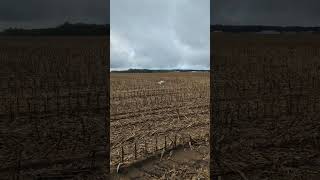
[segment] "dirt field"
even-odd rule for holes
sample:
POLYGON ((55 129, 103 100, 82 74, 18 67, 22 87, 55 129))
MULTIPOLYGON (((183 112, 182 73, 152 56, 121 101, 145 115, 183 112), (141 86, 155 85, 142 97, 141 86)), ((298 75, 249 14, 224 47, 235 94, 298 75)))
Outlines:
POLYGON ((161 157, 161 155, 156 155, 143 160, 131 165, 123 170, 119 173, 113 173, 111 178, 115 180, 140 179, 144 180, 151 179, 209 179, 209 170, 208 166, 209 160, 209 146, 208 142, 206 143, 202 142, 198 144, 194 144, 191 150, 189 146, 179 146, 178 148, 169 151, 161 157))
POLYGON ((320 78, 319 74, 320 60, 320 36, 315 34, 272 34, 268 35, 243 33, 211 33, 212 54, 211 81, 213 85, 213 95, 212 104, 213 110, 211 122, 212 127, 211 140, 212 147, 211 154, 213 154, 211 170, 211 175, 222 175, 226 180, 231 179, 311 179, 320 177, 320 157, 319 150, 320 146, 319 100, 320 78))
POLYGON ((77 178, 88 179, 95 171, 95 178, 106 172, 107 146, 106 122, 107 102, 108 97, 106 80, 107 70, 107 58, 109 54, 106 37, 0 37, 0 120, 0 179, 20 179, 24 180, 42 178, 46 179, 77 178))
POLYGON ((205 177, 209 177, 209 161, 208 157, 209 147, 209 73, 177 73, 142 73, 133 74, 111 73, 111 122, 110 126, 111 150, 111 167, 114 173, 121 162, 123 164, 120 169, 122 172, 118 178, 139 177, 145 179, 151 178, 156 179, 163 177, 174 176, 188 178, 197 177, 193 172, 201 174, 205 177), (170 160, 164 155, 161 162, 161 154, 168 154, 172 159, 170 160), (199 168, 196 171, 191 163, 196 163, 199 168), (183 169, 191 174, 182 176, 183 169), (184 163, 185 168, 177 167, 184 163), (194 158, 198 161, 189 162, 194 158), (186 152, 182 149, 186 148, 186 152))

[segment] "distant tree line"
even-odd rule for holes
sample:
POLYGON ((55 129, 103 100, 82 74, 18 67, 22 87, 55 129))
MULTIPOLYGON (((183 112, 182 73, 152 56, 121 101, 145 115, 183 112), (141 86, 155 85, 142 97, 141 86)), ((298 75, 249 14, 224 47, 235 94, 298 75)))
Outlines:
POLYGON ((232 32, 258 32, 267 31, 286 32, 307 32, 311 31, 316 32, 320 32, 320 27, 311 27, 291 26, 274 26, 254 25, 243 25, 239 26, 235 25, 223 25, 218 24, 214 25, 211 25, 210 28, 211 31, 215 31, 232 32))
POLYGON ((112 71, 110 72, 119 73, 158 73, 175 72, 209 72, 209 70, 194 70, 188 69, 190 70, 182 69, 184 70, 180 69, 152 69, 154 70, 148 69, 130 69, 126 70, 116 71, 112 71))
POLYGON ((95 35, 99 36, 108 35, 110 34, 110 28, 109 24, 102 25, 94 24, 77 23, 73 24, 67 22, 57 27, 52 28, 34 29, 29 29, 11 28, 7 29, 0 33, 0 35, 17 36, 90 36, 95 35))

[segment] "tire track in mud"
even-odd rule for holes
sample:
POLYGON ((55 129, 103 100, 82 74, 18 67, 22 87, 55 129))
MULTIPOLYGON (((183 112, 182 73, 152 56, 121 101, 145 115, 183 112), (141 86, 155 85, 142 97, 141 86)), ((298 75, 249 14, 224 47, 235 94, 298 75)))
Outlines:
POLYGON ((161 155, 156 155, 135 163, 124 167, 120 169, 119 173, 112 171, 111 178, 115 180, 120 180, 139 179, 143 180, 152 179, 189 179, 196 178, 209 179, 209 146, 208 142, 199 142, 194 144, 192 150, 186 145, 178 146, 180 147, 167 152, 161 159, 161 155))

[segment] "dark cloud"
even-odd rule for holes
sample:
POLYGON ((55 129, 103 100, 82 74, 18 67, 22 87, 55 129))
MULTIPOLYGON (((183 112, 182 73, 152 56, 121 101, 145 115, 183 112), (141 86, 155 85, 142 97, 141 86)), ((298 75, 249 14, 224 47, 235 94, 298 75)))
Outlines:
POLYGON ((19 27, 34 28, 51 26, 55 26, 62 23, 66 21, 74 22, 95 23, 109 23, 109 4, 110 6, 109 0, 22 0, 2 0, 0 3, 0 29, 11 27, 19 27))
POLYGON ((211 2, 211 24, 220 24, 243 25, 264 25, 295 26, 320 26, 320 8, 320 1, 316 0, 309 0, 305 1, 297 0, 215 0, 211 2))
POLYGON ((111 0, 111 55, 111 69, 142 68, 173 68, 208 69, 210 61, 209 58, 209 51, 210 11, 209 0, 203 0, 199 1, 191 0, 158 0, 154 1, 150 0, 111 0))

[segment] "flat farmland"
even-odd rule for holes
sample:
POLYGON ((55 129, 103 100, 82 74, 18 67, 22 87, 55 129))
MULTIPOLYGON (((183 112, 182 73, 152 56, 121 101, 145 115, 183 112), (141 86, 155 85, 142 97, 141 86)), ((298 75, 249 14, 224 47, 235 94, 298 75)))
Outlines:
POLYGON ((108 37, 32 37, 22 36, 20 37, 0 37, 0 119, 0 179, 35 179, 39 178, 50 179, 72 178, 85 179, 91 178, 98 179, 106 173, 107 143, 108 138, 106 133, 107 95, 107 59, 109 51, 107 44, 108 37))
POLYGON ((213 111, 211 122, 212 129, 211 136, 211 152, 212 156, 211 163, 211 175, 221 176, 225 179, 284 179, 319 179, 320 156, 319 151, 319 130, 320 126, 319 119, 319 93, 320 85, 319 72, 320 52, 319 35, 309 33, 281 34, 231 33, 218 33, 211 33, 212 54, 211 79, 213 89, 212 104, 213 111))
POLYGON ((171 73, 111 73, 110 77, 111 93, 111 107, 110 111, 111 117, 110 125, 111 167, 115 172, 117 167, 124 167, 121 170, 125 172, 123 176, 115 176, 112 178, 134 178, 144 179, 178 177, 182 178, 203 177, 209 177, 209 170, 209 100, 210 94, 209 81, 209 73, 197 72, 181 73, 183 72, 173 72, 171 73))

